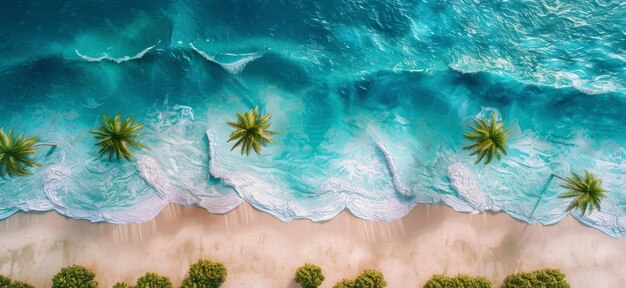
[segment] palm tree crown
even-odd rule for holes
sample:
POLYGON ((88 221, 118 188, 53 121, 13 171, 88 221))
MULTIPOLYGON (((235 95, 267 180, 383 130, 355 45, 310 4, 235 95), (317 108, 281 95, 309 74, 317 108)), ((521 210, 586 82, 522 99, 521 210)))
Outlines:
POLYGON ((267 143, 274 143, 270 136, 278 133, 267 129, 272 125, 269 121, 271 114, 259 115, 257 108, 254 108, 249 111, 244 113, 237 113, 237 122, 227 122, 227 124, 236 129, 230 134, 228 141, 238 140, 231 149, 232 152, 236 147, 241 146, 241 154, 249 155, 250 151, 253 150, 258 154, 260 154, 262 147, 266 146, 267 143))
POLYGON ((32 154, 37 153, 36 144, 41 140, 37 137, 24 137, 24 132, 22 132, 15 138, 13 134, 13 129, 9 129, 8 136, 1 127, 0 130, 0 177, 9 176, 27 176, 31 174, 27 169, 27 168, 36 166, 41 168, 41 164, 31 160, 32 154))
POLYGON ((88 132, 96 135, 94 136, 99 141, 95 144, 101 147, 99 151, 99 156, 101 157, 107 153, 110 162, 115 155, 118 161, 121 156, 128 160, 132 159, 133 153, 130 148, 133 147, 139 149, 148 149, 134 139, 144 135, 137 132, 145 126, 137 123, 133 123, 134 118, 127 118, 125 121, 121 122, 121 114, 117 114, 114 119, 110 119, 105 113, 103 116, 104 121, 101 123, 101 127, 97 130, 92 130, 88 132))
POLYGON ((494 114, 492 113, 490 122, 482 118, 477 119, 474 126, 470 126, 475 132, 463 134, 467 138, 475 143, 462 148, 466 150, 470 150, 470 156, 478 155, 475 163, 477 164, 485 158, 485 165, 491 162, 495 156, 500 161, 503 153, 505 156, 507 153, 505 145, 508 129, 503 129, 504 121, 497 121, 494 114))
POLYGON ((566 211, 570 211, 574 209, 580 209, 583 215, 585 215, 587 211, 592 212, 594 207, 600 211, 600 203, 602 199, 606 197, 606 190, 601 187, 602 180, 594 175, 585 169, 584 174, 584 178, 572 171, 572 177, 563 178, 556 176, 567 183, 559 185, 567 190, 567 192, 558 196, 560 198, 574 198, 569 206, 566 211))

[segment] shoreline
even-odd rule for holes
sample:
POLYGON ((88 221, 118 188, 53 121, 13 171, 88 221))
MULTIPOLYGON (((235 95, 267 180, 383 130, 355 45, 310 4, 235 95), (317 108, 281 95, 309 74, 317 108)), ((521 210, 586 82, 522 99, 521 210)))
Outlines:
POLYGON ((132 284, 146 272, 155 272, 170 277, 175 285, 179 284, 191 263, 202 257, 223 262, 229 271, 224 287, 300 287, 292 280, 295 269, 307 261, 321 266, 326 277, 321 287, 330 287, 342 278, 352 278, 363 269, 376 268, 383 272, 390 287, 402 287, 407 283, 419 287, 433 274, 455 274, 459 273, 487 276, 498 288, 506 275, 548 267, 562 269, 572 287, 626 287, 626 268, 621 263, 626 247, 626 237, 616 239, 569 216, 555 225, 527 224, 502 213, 469 214, 455 211, 448 206, 420 204, 404 217, 388 222, 361 220, 345 210, 330 221, 314 222, 304 219, 285 223, 244 203, 227 214, 211 214, 201 208, 169 204, 153 219, 141 224, 92 223, 85 220, 73 220, 54 212, 20 212, 0 222, 0 274, 31 283, 37 287, 48 287, 51 279, 63 266, 81 264, 95 270, 100 287, 110 287, 116 282, 121 281, 132 284))

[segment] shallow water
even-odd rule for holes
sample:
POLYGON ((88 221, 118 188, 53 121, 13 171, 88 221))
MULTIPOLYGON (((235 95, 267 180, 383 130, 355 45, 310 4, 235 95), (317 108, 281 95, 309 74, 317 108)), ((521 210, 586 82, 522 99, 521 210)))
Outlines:
POLYGON ((44 150, 36 157, 44 166, 28 177, 0 180, 0 219, 22 210, 56 210, 69 217, 118 223, 141 222, 153 218, 168 202, 201 206, 214 213, 225 213, 244 201, 285 221, 297 218, 328 220, 345 208, 365 219, 390 220, 404 215, 418 203, 443 203, 465 212, 502 211, 527 222, 556 223, 566 215, 567 201, 556 197, 562 190, 551 172, 564 176, 587 169, 602 177, 604 186, 610 191, 601 210, 584 217, 572 212, 582 222, 617 237, 626 235, 626 137, 624 133, 626 104, 626 6, 617 1, 533 3, 494 1, 487 3, 435 1, 166 1, 109 5, 47 1, 6 4, 0 15, 0 125, 24 131, 60 145, 51 151, 44 150), (95 142, 87 130, 97 127, 103 113, 118 114, 133 116, 146 125, 144 142, 151 150, 137 153, 136 162, 110 162, 98 159, 95 142), (491 113, 507 121, 510 132, 507 158, 489 165, 476 165, 461 147, 467 144, 462 136, 475 117, 491 113), (243 157, 224 143, 231 129, 224 122, 255 106, 272 115, 273 129, 281 132, 260 156, 243 157))

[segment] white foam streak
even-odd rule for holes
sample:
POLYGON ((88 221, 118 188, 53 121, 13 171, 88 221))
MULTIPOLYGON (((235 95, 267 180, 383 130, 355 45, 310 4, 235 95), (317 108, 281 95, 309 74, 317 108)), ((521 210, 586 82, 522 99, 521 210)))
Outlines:
POLYGON ((145 49, 133 56, 125 56, 120 58, 116 58, 108 56, 106 53, 103 53, 103 56, 97 57, 93 57, 81 54, 78 49, 75 49, 75 53, 80 57, 90 62, 99 62, 105 60, 111 61, 113 62, 120 63, 136 59, 140 59, 141 58, 155 47, 158 45, 158 41, 157 44, 156 44, 145 49))
POLYGON ((153 218, 167 205, 168 201, 157 197, 150 197, 131 207, 100 209, 89 210, 87 209, 73 209, 63 204, 63 200, 59 196, 59 192, 64 190, 69 184, 71 188, 71 183, 68 178, 70 177, 73 171, 68 167, 56 166, 50 168, 45 178, 44 192, 53 205, 53 209, 62 214, 68 217, 76 219, 84 219, 93 222, 105 221, 111 223, 127 224, 128 223, 141 223, 149 220, 153 218))
POLYGON ((490 208, 485 198, 485 194, 474 180, 469 169, 457 162, 449 166, 447 171, 447 175, 450 179, 451 185, 458 193, 461 199, 463 199, 475 209, 475 212, 480 212, 490 208))
POLYGON ((205 59, 217 64, 224 68, 228 72, 232 74, 237 74, 241 72, 245 67, 249 63, 263 56, 256 53, 237 54, 227 53, 223 55, 234 56, 241 56, 245 57, 235 62, 229 63, 222 63, 218 61, 213 57, 195 47, 193 43, 189 43, 190 47, 205 59))
POLYGON ((409 190, 399 179, 399 175, 396 167, 391 155, 387 150, 382 144, 377 144, 376 147, 383 156, 392 178, 393 183, 395 190, 405 196, 410 196, 408 197, 414 196, 415 193, 409 190))

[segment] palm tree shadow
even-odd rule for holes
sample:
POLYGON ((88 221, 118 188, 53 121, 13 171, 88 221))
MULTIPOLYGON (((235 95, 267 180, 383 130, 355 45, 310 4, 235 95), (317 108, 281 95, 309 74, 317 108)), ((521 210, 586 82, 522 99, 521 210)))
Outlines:
POLYGON ((540 195, 531 212, 529 216, 528 217, 529 220, 532 221, 534 220, 533 217, 538 207, 543 199, 545 192, 549 186, 552 181, 552 179, 555 177, 552 175, 549 176, 551 177, 547 180, 542 189, 540 192, 540 195))
MULTIPOLYGON (((520 249, 527 241, 523 240, 532 237, 532 233, 528 233, 528 230, 531 225, 544 225, 536 221, 536 223, 524 225, 519 234, 520 235, 516 238, 520 241, 517 241, 516 249, 520 249)), ((531 222, 534 222, 535 219, 533 219, 535 213, 542 200, 545 193, 551 182, 554 177, 552 174, 549 179, 548 179, 543 187, 540 192, 540 195, 531 212, 527 219, 531 222)))
POLYGON ((45 158, 47 158, 51 156, 57 148, 57 146, 52 146, 45 155, 45 158))

